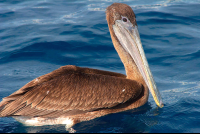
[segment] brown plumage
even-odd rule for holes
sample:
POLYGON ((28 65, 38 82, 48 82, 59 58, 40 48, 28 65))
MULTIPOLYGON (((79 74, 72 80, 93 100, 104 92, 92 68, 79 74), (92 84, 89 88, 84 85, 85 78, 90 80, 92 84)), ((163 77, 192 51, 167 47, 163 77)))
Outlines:
POLYGON ((121 20, 123 15, 129 19, 133 26, 137 26, 136 22, 135 15, 131 8, 127 4, 114 3, 106 9, 106 17, 114 46, 120 57, 124 65, 126 71, 126 75, 107 71, 103 71, 95 69, 83 68, 70 65, 64 66, 52 72, 37 78, 28 83, 20 89, 9 96, 4 98, 0 105, 0 117, 11 116, 21 116, 30 118, 37 117, 48 119, 63 117, 67 117, 73 120, 73 124, 84 121, 96 118, 107 114, 114 113, 130 109, 139 107, 147 102, 149 93, 148 88, 132 57, 130 55, 122 46, 113 30, 113 26, 116 20, 121 20))
POLYGON ((48 74, 39 77, 30 82, 14 93, 7 97, 5 97, 1 103, 1 116, 16 116, 14 115, 41 117, 49 117, 54 118, 62 115, 65 116, 69 116, 96 110, 100 109, 104 109, 111 108, 125 102, 129 100, 136 99, 140 94, 142 90, 142 85, 138 82, 127 79, 125 79, 126 75, 110 72, 93 69, 76 67, 77 66, 67 65, 69 66, 64 66, 48 74), (60 113, 55 115, 55 111, 60 113))

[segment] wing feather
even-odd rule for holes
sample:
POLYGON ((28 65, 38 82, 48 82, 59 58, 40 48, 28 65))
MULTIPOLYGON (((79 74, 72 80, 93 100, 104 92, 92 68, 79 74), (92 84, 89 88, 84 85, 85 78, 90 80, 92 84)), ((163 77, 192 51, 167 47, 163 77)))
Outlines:
POLYGON ((63 114, 68 115, 76 114, 85 112, 101 108, 110 108, 115 106, 119 104, 127 102, 128 100, 136 98, 141 92, 141 84, 135 81, 124 78, 124 75, 110 72, 72 66, 64 66, 48 74, 39 77, 30 82, 20 89, 14 93, 9 96, 4 98, 0 105, 0 116, 12 116, 16 115, 29 116, 58 117, 63 114))

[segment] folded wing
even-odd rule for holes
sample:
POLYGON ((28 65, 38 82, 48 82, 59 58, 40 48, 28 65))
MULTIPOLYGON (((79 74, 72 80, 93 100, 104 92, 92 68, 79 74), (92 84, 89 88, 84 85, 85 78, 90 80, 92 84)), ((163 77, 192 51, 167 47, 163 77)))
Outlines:
POLYGON ((126 75, 93 69, 76 67, 77 66, 64 66, 48 74, 39 77, 30 82, 20 89, 9 96, 4 98, 0 105, 0 116, 19 116, 48 117, 59 117, 63 115, 68 116, 83 113, 100 109, 105 108, 111 108, 123 103, 127 102, 129 100, 136 98, 140 95, 142 86, 141 84, 133 80, 125 79, 126 75))

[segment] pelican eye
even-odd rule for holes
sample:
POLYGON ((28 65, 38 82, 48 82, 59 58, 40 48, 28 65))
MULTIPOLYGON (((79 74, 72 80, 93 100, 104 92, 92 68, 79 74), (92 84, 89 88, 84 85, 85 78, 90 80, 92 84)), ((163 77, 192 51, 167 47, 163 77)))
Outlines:
POLYGON ((122 18, 123 22, 127 22, 127 18, 123 18, 123 20, 122 18))

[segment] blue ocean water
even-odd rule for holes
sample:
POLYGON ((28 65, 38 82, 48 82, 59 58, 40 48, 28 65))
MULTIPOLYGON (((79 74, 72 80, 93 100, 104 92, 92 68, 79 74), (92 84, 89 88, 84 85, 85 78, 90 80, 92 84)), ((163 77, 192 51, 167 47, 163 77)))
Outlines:
MULTIPOLYGON (((136 132, 200 132, 200 31, 200 0, 66 0, 60 0, 56 1, 52 0, 30 0, 26 1, 16 0, 0 0, 0 99, 4 98, 20 88, 27 83, 35 78, 50 72, 64 65, 73 65, 117 72, 126 74, 122 63, 112 44, 105 16, 105 8, 115 2, 125 3, 131 6, 135 13, 140 34, 145 53, 158 88, 160 91, 165 106, 162 109, 157 107, 151 95, 149 97, 149 101, 143 106, 139 108, 123 112, 112 114, 89 121, 76 124, 73 128, 78 132, 127 132, 131 133, 136 132)), ((0 133, 35 132, 66 132, 64 126, 60 125, 37 127, 28 127, 21 124, 10 117, 0 118, 0 133)))

